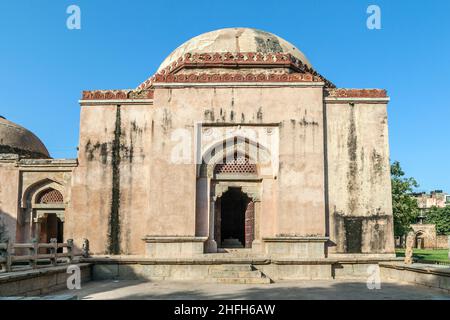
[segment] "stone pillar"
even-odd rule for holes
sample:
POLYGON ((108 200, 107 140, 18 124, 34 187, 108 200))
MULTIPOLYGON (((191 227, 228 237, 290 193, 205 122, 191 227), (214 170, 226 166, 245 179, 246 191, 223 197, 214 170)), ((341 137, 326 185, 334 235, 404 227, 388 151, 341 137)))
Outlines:
POLYGON ((213 197, 210 201, 209 216, 209 230, 208 239, 205 244, 205 251, 208 253, 216 253, 217 251, 217 244, 214 238, 214 231, 215 225, 214 227, 215 217, 215 200, 213 197))
POLYGON ((263 247, 260 230, 261 220, 260 222, 261 214, 261 203, 260 199, 253 199, 254 205, 254 239, 252 245, 252 251, 260 253, 264 252, 263 251, 263 247))
POLYGON ((413 262, 413 249, 415 240, 415 236, 414 232, 409 232, 406 239, 406 243, 405 256, 404 263, 407 264, 412 264, 413 262))
POLYGON ((246 208, 245 213, 245 248, 252 248, 253 241, 255 240, 255 216, 254 203, 253 201, 249 201, 246 208))

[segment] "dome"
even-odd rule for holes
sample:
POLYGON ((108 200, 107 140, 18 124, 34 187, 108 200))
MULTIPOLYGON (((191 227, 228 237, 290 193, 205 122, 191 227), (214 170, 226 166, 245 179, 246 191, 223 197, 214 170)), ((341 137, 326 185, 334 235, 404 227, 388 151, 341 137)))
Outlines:
POLYGON ((188 53, 194 54, 195 53, 241 53, 250 52, 254 53, 258 52, 265 53, 288 53, 298 59, 309 67, 312 67, 305 55, 293 45, 287 41, 271 33, 251 28, 226 28, 202 34, 187 41, 171 53, 163 62, 159 67, 158 72, 170 65, 181 57, 188 53))
POLYGON ((0 116, 0 154, 17 154, 23 157, 30 158, 50 158, 47 148, 45 146, 38 137, 28 130, 12 122, 11 122, 0 116))

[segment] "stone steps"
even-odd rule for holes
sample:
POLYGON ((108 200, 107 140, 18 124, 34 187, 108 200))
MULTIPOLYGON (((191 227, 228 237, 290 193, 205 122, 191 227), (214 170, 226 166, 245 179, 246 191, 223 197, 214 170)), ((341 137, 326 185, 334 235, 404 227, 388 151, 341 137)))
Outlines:
POLYGON ((231 239, 226 239, 222 242, 221 247, 224 248, 243 248, 243 246, 241 242, 237 239, 233 239, 229 238, 231 239))
POLYGON ((224 264, 222 265, 217 265, 210 268, 209 273, 210 277, 216 280, 217 283, 226 284, 269 284, 273 281, 269 278, 260 271, 256 269, 250 264, 224 264))

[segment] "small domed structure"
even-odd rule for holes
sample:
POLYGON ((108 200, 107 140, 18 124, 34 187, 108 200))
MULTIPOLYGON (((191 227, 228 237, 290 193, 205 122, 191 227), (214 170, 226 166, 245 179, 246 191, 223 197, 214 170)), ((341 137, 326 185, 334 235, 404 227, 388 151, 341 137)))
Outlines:
POLYGON ((0 116, 0 154, 16 154, 24 158, 33 158, 37 159, 44 158, 50 158, 48 150, 38 137, 28 130, 0 116))
POLYGON ((312 67, 305 55, 293 45, 287 41, 271 33, 251 28, 226 28, 204 33, 189 40, 173 51, 164 61, 159 67, 158 72, 159 72, 188 53, 192 54, 213 53, 232 53, 232 54, 249 52, 258 53, 281 53, 290 54, 309 67, 312 67))

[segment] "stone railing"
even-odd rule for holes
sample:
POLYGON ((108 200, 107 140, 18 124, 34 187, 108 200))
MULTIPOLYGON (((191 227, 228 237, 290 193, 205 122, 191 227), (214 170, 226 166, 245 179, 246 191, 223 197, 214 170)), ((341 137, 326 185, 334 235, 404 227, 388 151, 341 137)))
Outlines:
MULTIPOLYGON (((0 243, 0 272, 11 272, 17 270, 23 270, 24 267, 35 269, 39 267, 57 266, 58 264, 65 263, 65 264, 73 262, 75 258, 81 256, 81 254, 74 254, 74 245, 73 240, 69 239, 66 243, 57 243, 57 239, 51 239, 50 243, 38 243, 36 240, 31 243, 11 243, 13 242, 0 243)), ((85 246, 83 243, 83 249, 85 246)))

